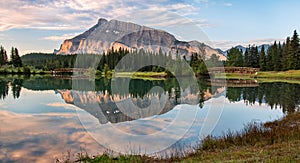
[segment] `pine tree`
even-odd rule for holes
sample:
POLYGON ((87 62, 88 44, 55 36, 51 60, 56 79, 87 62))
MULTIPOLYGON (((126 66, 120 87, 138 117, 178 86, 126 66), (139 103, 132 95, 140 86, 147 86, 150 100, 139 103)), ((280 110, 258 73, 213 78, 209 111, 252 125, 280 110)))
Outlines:
POLYGON ((296 30, 295 30, 292 38, 289 51, 288 60, 288 69, 300 69, 300 51, 299 38, 297 33, 296 30))
POLYGON ((6 50, 4 50, 4 55, 3 56, 5 64, 9 63, 8 62, 8 58, 6 50))
POLYGON ((282 61, 282 70, 288 70, 289 66, 288 62, 290 47, 290 37, 287 37, 286 41, 283 47, 283 51, 282 58, 281 63, 282 61))
POLYGON ((262 46, 259 57, 259 63, 260 69, 261 71, 265 71, 266 69, 266 59, 265 48, 263 44, 262 46))
POLYGON ((281 66, 280 59, 279 50, 279 46, 278 46, 276 41, 275 41, 273 46, 272 47, 272 54, 271 52, 272 57, 272 61, 271 61, 273 66, 273 70, 278 71, 280 70, 280 64, 281 66))
POLYGON ((13 46, 11 49, 10 61, 13 65, 13 63, 15 59, 15 48, 13 46))
POLYGON ((6 52, 4 48, 4 47, 1 46, 0 49, 0 66, 4 65, 5 63, 6 65, 7 59, 6 52))
POLYGON ((250 63, 249 60, 250 62, 249 49, 247 48, 244 55, 244 62, 243 62, 245 67, 250 67, 250 63))
POLYGON ((22 61, 19 55, 18 49, 16 47, 15 49, 15 62, 16 62, 15 66, 18 67, 22 67, 22 61))
POLYGON ((22 65, 22 61, 19 55, 18 49, 13 47, 12 46, 11 53, 11 63, 16 67, 21 67, 22 65))
POLYGON ((274 69, 273 56, 274 58, 274 46, 275 42, 272 46, 270 46, 267 52, 266 63, 266 70, 269 71, 273 71, 274 69))
POLYGON ((278 50, 278 54, 277 58, 278 56, 277 60, 278 66, 278 71, 282 71, 283 67, 282 65, 283 51, 283 44, 282 46, 280 42, 279 41, 278 50))
POLYGON ((250 49, 250 67, 259 68, 259 57, 258 50, 257 46, 252 46, 250 49))
POLYGON ((239 49, 235 48, 232 48, 228 53, 228 58, 227 63, 226 61, 227 66, 243 66, 243 57, 242 53, 239 49))

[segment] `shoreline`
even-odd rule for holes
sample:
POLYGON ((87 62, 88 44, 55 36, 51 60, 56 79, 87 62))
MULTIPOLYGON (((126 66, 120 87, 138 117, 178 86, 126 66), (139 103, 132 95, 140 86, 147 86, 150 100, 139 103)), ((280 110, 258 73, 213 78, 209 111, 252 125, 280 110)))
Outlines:
MULTIPOLYGON (((282 82, 295 83, 300 84, 300 70, 290 70, 288 71, 262 71, 255 74, 230 73, 217 73, 212 75, 210 79, 224 79, 229 80, 233 79, 240 80, 256 80, 260 83, 277 81, 275 82, 282 82)), ((125 78, 139 79, 152 80, 165 80, 171 77, 168 73, 163 71, 161 72, 122 72, 114 73, 114 71, 109 71, 105 73, 98 70, 94 72, 89 72, 82 75, 86 78, 91 77, 91 73, 95 73, 95 78, 110 78, 115 77, 120 78, 124 77, 125 78)), ((56 77, 73 76, 70 74, 63 74, 53 75, 52 71, 35 70, 29 69, 29 70, 24 67, 21 68, 7 69, 0 68, 0 75, 42 75, 40 76, 46 75, 50 75, 56 77)), ((209 78, 209 76, 207 75, 203 77, 209 78)), ((198 78, 202 76, 197 76, 198 78)))
POLYGON ((201 142, 202 145, 193 152, 184 157, 179 156, 175 153, 168 158, 155 158, 143 155, 126 155, 112 156, 106 153, 95 156, 90 156, 86 153, 78 153, 76 162, 222 162, 226 161, 235 162, 283 162, 300 161, 300 153, 299 149, 300 139, 300 112, 295 112, 286 115, 281 119, 261 124, 248 124, 240 132, 226 132, 222 137, 208 137, 201 142))

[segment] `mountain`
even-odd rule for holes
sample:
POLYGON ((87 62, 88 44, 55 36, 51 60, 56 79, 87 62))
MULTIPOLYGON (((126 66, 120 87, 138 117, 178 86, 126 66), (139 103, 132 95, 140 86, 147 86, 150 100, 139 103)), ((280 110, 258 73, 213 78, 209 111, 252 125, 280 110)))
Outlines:
MULTIPOLYGON (((265 50, 265 52, 267 52, 270 46, 269 44, 263 44, 258 46, 258 50, 260 53, 262 46, 264 46, 265 50)), ((239 49, 240 51, 241 49, 244 54, 245 52, 248 47, 245 47, 241 45, 236 45, 238 46, 233 47, 239 49)), ((229 49, 224 52, 224 54, 226 57, 228 53, 232 48, 229 49)))
POLYGON ((222 53, 225 57, 227 53, 221 49, 220 48, 216 48, 218 49, 214 49, 217 50, 221 55, 222 53))
POLYGON ((225 51, 225 55, 227 56, 227 55, 232 48, 236 48, 240 50, 242 50, 243 53, 245 53, 246 49, 247 48, 241 45, 237 45, 237 46, 231 48, 225 51))
POLYGON ((73 38, 65 40, 61 45, 59 50, 55 50, 56 54, 83 54, 85 53, 100 54, 105 52, 109 49, 117 49, 122 48, 130 50, 138 50, 142 49, 146 51, 153 52, 157 52, 161 49, 165 54, 171 54, 174 58, 177 54, 189 56, 193 53, 197 53, 203 55, 208 59, 213 54, 219 55, 220 60, 226 60, 225 56, 217 50, 197 41, 193 41, 187 42, 178 40, 171 34, 165 31, 161 30, 154 29, 149 27, 143 26, 137 24, 115 20, 108 20, 100 18, 97 24, 85 32, 73 38))
POLYGON ((270 46, 269 44, 264 44, 259 46, 258 47, 258 51, 260 52, 263 45, 265 49, 266 54, 270 46))

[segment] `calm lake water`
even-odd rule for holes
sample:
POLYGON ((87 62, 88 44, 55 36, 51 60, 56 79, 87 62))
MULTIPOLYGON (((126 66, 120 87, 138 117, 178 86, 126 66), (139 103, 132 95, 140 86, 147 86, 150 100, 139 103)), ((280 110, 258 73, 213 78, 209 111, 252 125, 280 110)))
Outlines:
POLYGON ((0 81, 0 160, 6 162, 12 161, 29 162, 51 162, 57 158, 62 159, 69 153, 74 158, 78 152, 86 152, 90 154, 100 154, 108 149, 118 153, 137 153, 153 155, 160 153, 166 153, 175 149, 186 150, 190 147, 196 145, 201 139, 209 134, 216 136, 220 136, 228 130, 235 131, 241 130, 245 124, 256 122, 264 122, 279 119, 289 112, 293 112, 300 105, 300 84, 277 83, 258 83, 254 81, 210 81, 199 79, 199 92, 194 92, 186 88, 179 88, 176 79, 160 80, 155 81, 135 79, 130 80, 129 90, 111 90, 111 84, 121 85, 126 78, 115 81, 103 78, 95 81, 82 79, 75 80, 50 77, 1 76, 0 81), (78 85, 90 85, 94 87, 83 86, 81 89, 78 85), (191 105, 190 101, 194 101, 191 105))

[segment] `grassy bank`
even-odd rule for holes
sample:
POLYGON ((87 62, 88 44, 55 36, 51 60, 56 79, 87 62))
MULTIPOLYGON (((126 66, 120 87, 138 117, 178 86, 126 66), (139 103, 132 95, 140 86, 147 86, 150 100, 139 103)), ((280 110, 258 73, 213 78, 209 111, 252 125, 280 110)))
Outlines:
MULTIPOLYGON (((81 162, 300 162, 300 112, 296 113, 292 113, 284 117, 283 119, 263 124, 248 124, 242 131, 235 133, 231 132, 227 132, 224 136, 216 138, 212 137, 208 137, 202 142, 202 146, 194 153, 183 158, 175 157, 164 159, 157 159, 145 156, 137 155, 123 155, 116 157, 109 156, 107 153, 99 156, 90 156, 86 154, 79 154, 76 161, 81 162)), ((71 160, 64 160, 68 162, 71 160)))
POLYGON ((278 79, 282 80, 286 79, 295 80, 299 80, 300 78, 300 70, 290 70, 288 71, 275 71, 259 72, 256 74, 250 74, 232 73, 223 73, 215 74, 214 76, 215 78, 228 79, 255 79, 253 78, 262 79, 278 79))
POLYGON ((300 161, 300 113, 294 113, 285 117, 281 120, 267 123, 260 125, 250 125, 246 126, 242 132, 237 133, 227 132, 223 137, 219 138, 208 138, 203 142, 203 146, 194 154, 184 159, 183 161, 188 161, 195 162, 199 161, 204 162, 223 162, 227 161, 238 162, 296 162, 300 161))
POLYGON ((291 70, 287 71, 283 71, 275 72, 277 71, 264 72, 260 72, 257 74, 257 78, 265 78, 282 79, 300 79, 300 70, 291 70))
POLYGON ((13 74, 11 75, 18 74, 51 74, 51 71, 46 71, 35 69, 30 68, 26 67, 1 67, 0 70, 0 74, 2 75, 13 74))
POLYGON ((123 77, 136 79, 140 79, 157 80, 163 80, 167 78, 167 73, 165 72, 119 72, 115 73, 114 71, 109 71, 105 73, 103 72, 97 71, 96 73, 96 77, 103 77, 112 78, 113 74, 115 78, 116 77, 123 77))

